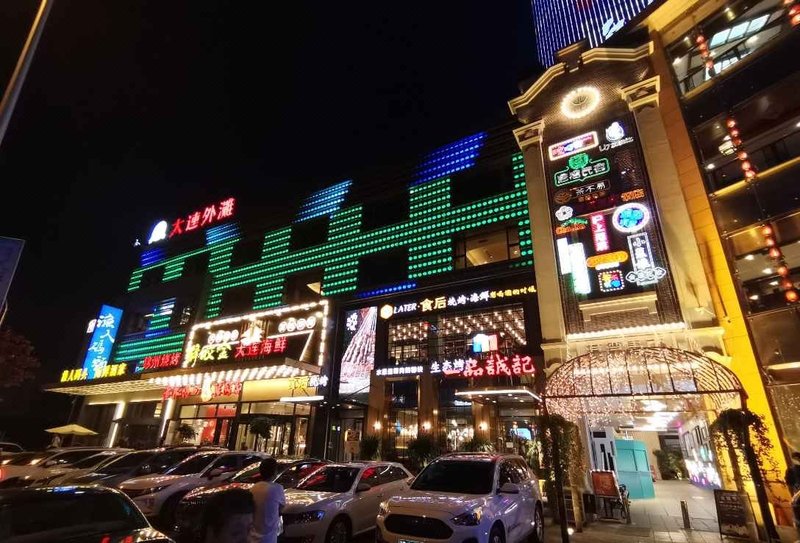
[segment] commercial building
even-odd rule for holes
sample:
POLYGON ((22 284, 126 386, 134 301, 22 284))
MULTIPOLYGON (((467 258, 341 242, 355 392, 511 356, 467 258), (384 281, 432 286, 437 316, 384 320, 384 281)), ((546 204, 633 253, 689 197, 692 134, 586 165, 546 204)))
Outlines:
POLYGON ((86 354, 74 368, 67 368, 50 390, 84 397, 77 421, 100 432, 97 441, 143 445, 189 439, 193 442, 264 448, 277 455, 317 454, 339 459, 356 455, 358 439, 367 433, 378 433, 401 459, 408 441, 424 432, 446 432, 454 449, 476 436, 502 444, 530 437, 530 419, 535 404, 534 375, 541 362, 527 199, 521 157, 508 126, 466 137, 424 156, 417 167, 393 174, 392 179, 340 182, 307 196, 289 221, 265 225, 256 201, 245 207, 231 197, 156 224, 141 248, 140 264, 131 274, 126 294, 102 309, 86 342, 86 354), (255 435, 250 424, 261 416, 268 420, 269 436, 255 435), (461 392, 482 389, 478 398, 461 392))

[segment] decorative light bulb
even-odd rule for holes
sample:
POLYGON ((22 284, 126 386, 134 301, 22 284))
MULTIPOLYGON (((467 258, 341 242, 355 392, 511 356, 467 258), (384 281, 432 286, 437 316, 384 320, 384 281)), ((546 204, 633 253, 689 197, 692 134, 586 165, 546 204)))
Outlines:
POLYGON ((789 275, 789 271, 787 267, 788 266, 782 265, 777 268, 777 272, 781 277, 785 277, 789 275))
POLYGON ((761 234, 764 236, 770 236, 773 234, 773 230, 771 226, 767 225, 764 225, 761 230, 761 234))
POLYGON ((732 128, 736 126, 736 120, 732 117, 731 117, 726 120, 726 125, 728 128, 732 128))
POLYGON ((782 254, 780 250, 776 247, 772 247, 769 251, 769 256, 774 259, 778 259, 782 257, 782 254))
POLYGON ((793 303, 797 302, 799 297, 797 291, 793 289, 785 291, 785 297, 788 302, 793 303))

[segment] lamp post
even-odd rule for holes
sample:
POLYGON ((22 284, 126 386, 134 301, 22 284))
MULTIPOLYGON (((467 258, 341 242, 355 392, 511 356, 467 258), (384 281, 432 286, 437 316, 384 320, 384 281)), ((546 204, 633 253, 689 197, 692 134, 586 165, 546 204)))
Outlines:
POLYGON ((14 109, 30 66, 54 0, 41 0, 39 8, 13 73, 0 103, 0 146, 1 146, 14 109))

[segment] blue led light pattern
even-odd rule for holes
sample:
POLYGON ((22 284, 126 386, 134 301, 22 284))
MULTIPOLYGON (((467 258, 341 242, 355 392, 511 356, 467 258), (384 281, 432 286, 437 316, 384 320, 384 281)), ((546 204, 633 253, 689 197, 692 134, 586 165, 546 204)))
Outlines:
POLYGON ((459 140, 453 143, 444 146, 425 156, 417 171, 417 178, 411 185, 423 183, 448 176, 454 173, 465 170, 475 165, 476 159, 487 135, 484 131, 459 140))
POLYGON ((209 245, 238 238, 240 236, 238 224, 233 223, 229 223, 209 228, 205 231, 207 245, 209 245))
POLYGON ((327 215, 329 216, 339 210, 352 184, 352 180, 346 180, 314 193, 303 202, 295 222, 299 222, 327 215))
POLYGON ((140 266, 144 267, 159 263, 165 259, 165 250, 161 248, 155 248, 143 250, 140 256, 140 266))
POLYGON ((416 288, 417 284, 416 282, 406 282, 395 285, 363 292, 356 294, 356 298, 366 298, 408 290, 416 288))
POLYGON ((533 14, 537 47, 537 55, 541 64, 547 68, 555 63, 554 55, 560 49, 587 38, 591 47, 597 47, 625 26, 655 0, 591 0, 587 2, 578 2, 574 0, 532 0, 533 14))

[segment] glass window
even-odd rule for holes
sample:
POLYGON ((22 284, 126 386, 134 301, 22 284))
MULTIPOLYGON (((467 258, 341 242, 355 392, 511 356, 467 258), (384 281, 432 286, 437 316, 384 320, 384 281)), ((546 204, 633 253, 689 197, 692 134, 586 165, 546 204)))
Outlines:
POLYGON ((121 468, 125 469, 136 466, 154 456, 149 452, 141 451, 143 452, 133 452, 124 455, 111 461, 103 467, 103 472, 108 472, 108 470, 117 469, 121 468))
POLYGON ((235 475, 231 480, 231 482, 242 483, 255 483, 262 480, 260 473, 260 463, 255 463, 247 467, 235 475))
POLYGON ((316 472, 308 477, 298 485, 298 489, 305 490, 311 490, 325 492, 346 492, 350 490, 360 470, 354 467, 334 466, 326 466, 316 472))
POLYGON ((374 467, 370 467, 364 470, 359 480, 359 484, 366 483, 373 487, 383 484, 383 482, 380 477, 381 473, 385 468, 385 466, 376 466, 374 467))
POLYGON ((218 469, 225 473, 238 470, 241 464, 243 456, 241 455, 222 455, 217 461, 213 463, 212 470, 218 469))
POLYGON ((186 406, 181 406, 179 414, 179 418, 193 418, 197 416, 197 411, 198 405, 188 405, 186 406))
POLYGON ((220 455, 210 453, 206 453, 204 454, 197 454, 183 461, 171 469, 167 471, 167 474, 174 475, 186 475, 200 473, 220 455))
POLYGON ((788 308, 783 311, 766 313, 761 315, 755 315, 750 318, 751 327, 755 345, 761 363, 766 366, 796 361, 800 361, 800 341, 796 341, 800 334, 800 308, 788 308))
POLYGON ((381 478, 382 484, 390 483, 408 478, 409 476, 402 468, 395 466, 390 466, 381 473, 381 478))
POLYGON ((517 471, 522 482, 530 480, 530 473, 526 464, 521 460, 515 459, 510 461, 514 467, 517 471))
POLYGON ((517 227, 493 227, 480 232, 470 231, 469 234, 455 239, 454 262, 456 269, 461 269, 495 263, 519 257, 519 235, 517 227))
POLYGON ((464 461, 447 459, 434 461, 425 468, 415 479, 411 486, 413 490, 454 493, 461 494, 488 494, 492 492, 495 463, 489 460, 483 461, 464 461))
POLYGON ((98 450, 79 450, 77 451, 70 451, 54 455, 54 456, 50 458, 44 463, 44 467, 50 467, 58 465, 68 465, 92 455, 96 454, 98 450))
POLYGON ((520 475, 515 466, 510 462, 506 461, 501 464, 498 476, 498 488, 503 486, 504 484, 509 483, 519 484, 521 481, 520 475))
POLYGON ((105 452, 93 455, 73 463, 72 468, 79 469, 92 468, 108 461, 118 455, 118 453, 112 452, 105 452))
POLYGON ((784 439, 791 450, 800 450, 800 419, 797 415, 800 410, 800 384, 794 384, 790 385, 780 385, 769 388, 775 408, 775 411, 780 419, 784 439))

